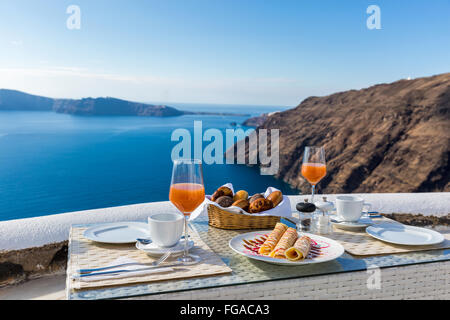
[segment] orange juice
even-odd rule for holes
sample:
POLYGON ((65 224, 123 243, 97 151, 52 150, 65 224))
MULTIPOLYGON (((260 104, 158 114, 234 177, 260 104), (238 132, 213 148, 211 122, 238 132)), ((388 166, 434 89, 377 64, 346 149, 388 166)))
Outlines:
POLYGON ((191 183, 177 183, 171 185, 169 195, 169 200, 185 215, 189 215, 193 211, 204 201, 205 197, 205 191, 203 185, 199 184, 191 183))
POLYGON ((326 175, 326 166, 325 164, 317 163, 303 163, 301 168, 301 172, 303 176, 307 179, 310 184, 315 185, 326 175))

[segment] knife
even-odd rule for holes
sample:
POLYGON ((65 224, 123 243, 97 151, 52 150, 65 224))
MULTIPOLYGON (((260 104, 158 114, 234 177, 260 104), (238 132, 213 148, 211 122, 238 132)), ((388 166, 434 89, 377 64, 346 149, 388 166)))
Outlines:
POLYGON ((73 280, 74 279, 78 279, 83 277, 96 276, 117 274, 131 272, 136 272, 148 270, 153 270, 158 269, 169 268, 182 265, 182 263, 176 263, 172 264, 163 266, 158 266, 142 268, 134 269, 122 269, 109 271, 97 272, 85 273, 81 274, 77 273, 72 275, 73 280))

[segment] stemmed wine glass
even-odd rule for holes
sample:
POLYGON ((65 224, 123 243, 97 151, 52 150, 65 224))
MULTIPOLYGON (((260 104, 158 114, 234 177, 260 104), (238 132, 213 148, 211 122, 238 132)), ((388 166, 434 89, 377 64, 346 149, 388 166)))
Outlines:
POLYGON ((311 203, 314 203, 315 186, 326 174, 326 169, 325 152, 323 147, 306 146, 304 151, 302 167, 301 168, 301 172, 303 176, 312 186, 312 190, 311 203))
POLYGON ((205 199, 205 191, 204 186, 201 160, 193 159, 179 159, 173 161, 172 177, 169 195, 169 199, 180 211, 184 215, 185 221, 185 241, 184 254, 178 260, 184 263, 196 263, 202 259, 198 256, 189 254, 188 249, 188 243, 189 239, 188 232, 188 222, 190 215, 205 199))

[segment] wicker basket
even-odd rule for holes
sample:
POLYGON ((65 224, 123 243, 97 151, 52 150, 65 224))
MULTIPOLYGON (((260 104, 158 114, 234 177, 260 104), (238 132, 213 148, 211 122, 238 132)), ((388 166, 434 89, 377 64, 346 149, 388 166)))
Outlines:
POLYGON ((234 230, 245 229, 270 229, 275 227, 276 223, 280 221, 280 216, 272 216, 250 215, 229 212, 221 209, 213 205, 208 205, 207 209, 209 218, 209 225, 217 228, 224 229, 234 230))

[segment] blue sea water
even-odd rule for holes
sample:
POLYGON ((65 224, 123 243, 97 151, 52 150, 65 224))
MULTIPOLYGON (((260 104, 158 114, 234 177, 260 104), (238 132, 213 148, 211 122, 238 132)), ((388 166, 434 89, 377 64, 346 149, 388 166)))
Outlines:
MULTIPOLYGON (((231 122, 242 123, 247 117, 231 116, 203 116, 193 115, 166 118, 146 117, 84 117, 48 112, 14 112, 0 111, 0 220, 4 220, 47 215, 81 210, 167 200, 172 170, 171 154, 172 148, 179 142, 171 140, 172 130, 184 127, 192 132, 194 120, 202 120, 203 130, 214 127, 223 131, 231 126, 231 122)), ((206 192, 210 194, 218 187, 227 182, 232 182, 236 189, 245 189, 250 193, 263 192, 267 186, 274 186, 286 193, 292 194, 297 192, 284 183, 270 176, 260 175, 259 168, 240 165, 204 164, 204 175, 206 192)), ((190 105, 176 104, 177 108, 196 111, 245 112, 253 115, 278 110, 278 107, 215 106, 213 110, 207 105, 190 105)))

